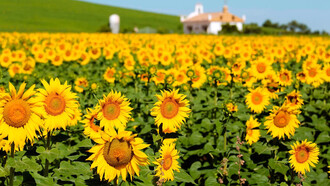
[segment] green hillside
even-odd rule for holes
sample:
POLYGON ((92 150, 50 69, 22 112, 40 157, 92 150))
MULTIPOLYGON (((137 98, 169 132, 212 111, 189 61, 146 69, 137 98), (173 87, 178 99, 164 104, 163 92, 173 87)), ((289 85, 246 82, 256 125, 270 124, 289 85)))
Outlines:
POLYGON ((109 6, 101 5, 78 1, 70 0, 0 0, 0 32, 10 32, 14 31, 21 32, 95 32, 108 23, 109 15, 115 13, 121 16, 121 29, 131 29, 135 26, 140 28, 147 27, 151 27, 157 29, 167 29, 176 32, 181 31, 179 17, 175 16, 146 12, 109 6))

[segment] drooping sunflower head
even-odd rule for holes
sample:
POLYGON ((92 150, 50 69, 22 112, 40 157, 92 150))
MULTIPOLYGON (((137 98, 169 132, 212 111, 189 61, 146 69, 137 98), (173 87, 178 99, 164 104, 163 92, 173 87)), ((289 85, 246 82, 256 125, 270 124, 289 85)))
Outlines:
POLYGON ((99 106, 100 104, 99 111, 97 117, 98 120, 100 120, 100 127, 107 131, 115 127, 116 128, 125 128, 131 113, 132 108, 129 106, 130 104, 129 100, 123 95, 122 96, 120 92, 112 91, 106 96, 105 97, 105 94, 103 99, 99 101, 99 106))
POLYGON ((155 161, 154 164, 157 165, 156 172, 156 176, 157 176, 165 182, 168 180, 174 180, 174 170, 178 172, 180 172, 179 169, 180 168, 179 164, 177 160, 179 159, 179 153, 175 148, 175 143, 169 142, 171 141, 165 141, 164 139, 163 145, 162 145, 160 151, 159 149, 160 154, 160 158, 155 161))
POLYGON ((74 117, 79 111, 77 111, 79 106, 78 101, 75 99, 77 98, 76 94, 71 92, 71 86, 66 84, 68 83, 61 84, 59 79, 58 78, 54 79, 51 79, 49 83, 44 80, 41 81, 45 89, 38 89, 39 93, 37 95, 38 101, 43 102, 42 112, 43 110, 43 116, 45 121, 44 128, 46 131, 50 131, 61 128, 65 129, 69 125, 73 125, 72 120, 74 117))
POLYGON ((260 126, 260 123, 255 119, 251 116, 250 115, 250 119, 246 122, 246 135, 245 139, 251 146, 251 144, 256 142, 258 141, 260 136, 260 131, 256 128, 260 126))
POLYGON ((284 69, 280 71, 278 76, 279 78, 279 84, 283 86, 290 86, 293 80, 292 79, 291 71, 284 69))
POLYGON ((303 100, 301 98, 302 96, 299 91, 293 90, 295 91, 293 91, 286 96, 286 100, 285 100, 284 104, 288 106, 297 108, 297 109, 301 108, 302 104, 303 104, 303 100))
POLYGON ((162 95, 156 95, 158 100, 159 101, 155 103, 155 105, 151 110, 151 114, 152 116, 156 116, 155 121, 158 127, 162 124, 162 130, 165 131, 169 131, 174 132, 178 130, 185 121, 185 118, 187 118, 191 110, 188 108, 189 104, 189 101, 185 99, 186 96, 177 92, 180 90, 176 89, 178 90, 166 91, 162 92, 162 95))
POLYGON ((270 102, 269 101, 269 96, 266 90, 260 87, 258 87, 258 88, 254 90, 250 89, 250 92, 247 96, 246 94, 246 99, 245 101, 248 106, 249 109, 250 107, 252 111, 256 113, 261 113, 266 107, 270 102))
POLYGON ((82 77, 78 78, 75 80, 75 87, 74 87, 76 91, 82 93, 84 90, 84 88, 87 88, 89 83, 88 84, 88 80, 86 78, 82 77))
POLYGON ((10 93, 0 93, 0 130, 1 138, 8 138, 7 143, 9 145, 13 143, 15 144, 15 150, 20 149, 18 150, 22 150, 27 140, 28 141, 33 142, 34 138, 37 137, 36 131, 40 132, 40 126, 44 123, 40 118, 40 109, 43 105, 33 97, 36 93, 34 90, 35 85, 31 86, 28 90, 24 92, 27 83, 22 83, 17 93, 14 86, 9 82, 9 87, 10 93))
POLYGON ((139 177, 140 165, 144 166, 148 164, 147 156, 144 152, 140 151, 150 145, 144 144, 142 138, 138 138, 129 131, 125 131, 119 128, 118 133, 113 129, 108 132, 103 132, 101 139, 97 141, 98 144, 90 149, 89 152, 93 153, 87 160, 93 161, 91 168, 97 167, 97 172, 100 176, 101 180, 103 177, 110 182, 117 177, 121 175, 123 180, 126 181, 127 171, 130 175, 131 180, 136 173, 139 177))
POLYGON ((272 110, 270 115, 266 117, 266 122, 264 123, 266 127, 273 137, 273 138, 277 137, 280 139, 285 137, 285 135, 289 138, 294 135, 295 129, 299 127, 300 122, 297 118, 297 114, 301 112, 295 108, 286 106, 285 104, 281 107, 274 106, 272 110))
POLYGON ((280 87, 279 82, 275 79, 264 79, 262 82, 264 86, 264 87, 267 91, 270 98, 273 99, 277 99, 278 97, 278 95, 276 93, 280 92, 280 87))
POLYGON ((310 171, 310 167, 309 166, 315 167, 315 164, 319 163, 318 162, 318 160, 319 150, 315 143, 309 142, 307 142, 307 139, 301 142, 301 143, 297 141, 294 145, 291 145, 292 150, 288 151, 291 155, 289 159, 289 162, 296 172, 300 172, 303 174, 310 171))
POLYGON ((306 73, 304 72, 300 72, 296 74, 296 77, 300 82, 305 83, 306 81, 306 73))

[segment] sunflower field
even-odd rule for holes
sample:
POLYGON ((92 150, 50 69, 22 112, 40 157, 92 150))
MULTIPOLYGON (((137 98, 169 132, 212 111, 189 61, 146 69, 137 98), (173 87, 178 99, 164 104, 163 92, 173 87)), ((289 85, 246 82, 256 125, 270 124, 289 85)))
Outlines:
POLYGON ((104 34, 83 33, 79 34, 21 33, 0 33, 0 184, 6 185, 208 185, 330 185, 329 173, 330 155, 329 137, 330 103, 330 37, 284 36, 208 36, 204 35, 104 34))

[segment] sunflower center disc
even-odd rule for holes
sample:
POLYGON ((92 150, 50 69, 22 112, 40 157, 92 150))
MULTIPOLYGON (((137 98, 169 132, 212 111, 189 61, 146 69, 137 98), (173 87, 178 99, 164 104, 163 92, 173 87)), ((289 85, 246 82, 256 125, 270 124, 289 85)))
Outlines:
POLYGON ((24 100, 20 99, 16 100, 13 100, 9 102, 4 106, 3 115, 4 121, 9 125, 13 127, 19 128, 24 126, 28 121, 30 117, 31 113, 30 107, 29 106, 24 100))
POLYGON ((59 95, 56 93, 52 93, 48 95, 45 101, 46 105, 45 104, 45 109, 48 114, 55 116, 60 114, 65 110, 66 104, 65 100, 64 99, 61 95, 59 95))
POLYGON ((161 113, 165 118, 170 119, 176 116, 179 110, 179 106, 177 102, 174 100, 170 98, 166 98, 162 104, 161 107, 161 113))
POLYGON ((287 126, 290 120, 290 117, 288 113, 281 111, 275 116, 274 122, 275 126, 280 127, 278 128, 282 128, 286 126, 287 126))
POLYGON ((179 74, 181 75, 178 75, 176 80, 180 82, 184 80, 184 79, 183 75, 179 74))
POLYGON ((297 151, 295 155, 296 157, 297 162, 302 163, 303 163, 308 160, 309 156, 309 153, 305 147, 303 147, 298 150, 297 151))
POLYGON ((285 73, 283 74, 281 74, 280 77, 282 81, 289 81, 289 78, 287 74, 285 73))
POLYGON ((260 73, 262 73, 266 71, 266 65, 261 63, 262 64, 258 64, 257 67, 257 71, 260 73))
POLYGON ((116 168, 120 168, 126 166, 131 160, 133 156, 132 148, 130 144, 127 141, 123 140, 113 139, 112 142, 107 142, 105 145, 103 152, 104 157, 106 161, 109 165, 114 167, 116 168))
POLYGON ((262 95, 259 93, 257 92, 253 94, 252 97, 252 102, 257 105, 261 103, 262 101, 262 95))
POLYGON ((166 171, 167 170, 171 167, 172 163, 172 159, 171 155, 169 155, 165 157, 163 161, 163 167, 166 171))
POLYGON ((247 132, 248 136, 252 136, 253 132, 252 129, 248 129, 247 132))
POLYGON ((117 119, 120 114, 120 109, 119 104, 115 102, 116 103, 110 103, 106 104, 103 108, 103 111, 104 117, 108 119, 108 120, 112 120, 117 119))
POLYGON ((326 75, 329 76, 330 76, 330 69, 329 67, 326 71, 326 75))
POLYGON ((317 73, 316 69, 314 68, 310 69, 308 72, 310 77, 315 77, 317 73))

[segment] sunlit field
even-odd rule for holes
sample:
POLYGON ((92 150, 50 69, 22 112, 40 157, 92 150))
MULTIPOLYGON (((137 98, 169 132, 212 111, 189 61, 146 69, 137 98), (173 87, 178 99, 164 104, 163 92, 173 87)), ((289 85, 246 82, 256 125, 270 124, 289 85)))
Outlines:
POLYGON ((330 140, 329 133, 330 91, 330 37, 284 36, 208 36, 204 35, 96 34, 0 33, 0 144, 1 150, 0 183, 7 185, 99 185, 103 184, 134 185, 258 185, 329 185, 330 140))

